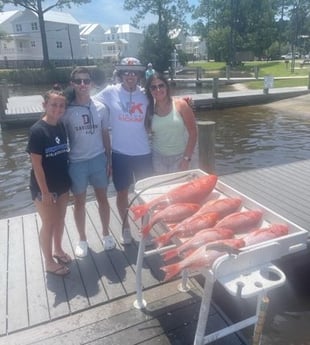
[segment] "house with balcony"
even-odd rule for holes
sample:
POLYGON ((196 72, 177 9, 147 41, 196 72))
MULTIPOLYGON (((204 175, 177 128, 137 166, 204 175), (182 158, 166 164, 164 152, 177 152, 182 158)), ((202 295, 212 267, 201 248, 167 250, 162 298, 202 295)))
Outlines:
POLYGON ((137 56, 139 50, 144 38, 144 35, 142 31, 129 24, 124 24, 122 25, 117 25, 113 26, 106 30, 104 34, 104 38, 101 47, 102 57, 108 57, 117 62, 120 58, 128 56, 137 56))
MULTIPOLYGON (((38 18, 37 14, 29 10, 18 10, 14 11, 0 12, 0 29, 1 33, 0 42, 0 61, 17 60, 43 60, 41 35, 38 18)), ((49 11, 44 14, 45 28, 47 39, 48 51, 50 60, 67 60, 78 59, 82 56, 81 51, 79 27, 79 22, 73 18, 71 14, 67 13, 53 11, 49 11)))

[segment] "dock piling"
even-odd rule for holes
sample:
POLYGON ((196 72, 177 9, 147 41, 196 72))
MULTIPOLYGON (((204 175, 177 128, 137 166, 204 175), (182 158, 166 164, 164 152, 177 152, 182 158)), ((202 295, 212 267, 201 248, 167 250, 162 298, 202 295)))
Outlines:
POLYGON ((199 167, 208 173, 213 174, 215 171, 215 121, 198 120, 197 123, 198 128, 199 154, 199 167))

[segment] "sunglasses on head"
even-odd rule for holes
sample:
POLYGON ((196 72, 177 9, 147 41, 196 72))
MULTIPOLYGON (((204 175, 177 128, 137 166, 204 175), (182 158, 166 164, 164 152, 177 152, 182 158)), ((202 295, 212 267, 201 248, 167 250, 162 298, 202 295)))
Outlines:
POLYGON ((137 76, 138 74, 138 72, 132 71, 124 71, 123 70, 122 75, 127 76, 137 76))
POLYGON ((91 79, 86 79, 76 78, 78 79, 73 79, 72 81, 74 84, 81 85, 83 81, 84 85, 89 85, 91 83, 91 79))
POLYGON ((150 88, 151 91, 160 90, 165 88, 167 86, 163 83, 162 83, 155 85, 151 85, 150 88))

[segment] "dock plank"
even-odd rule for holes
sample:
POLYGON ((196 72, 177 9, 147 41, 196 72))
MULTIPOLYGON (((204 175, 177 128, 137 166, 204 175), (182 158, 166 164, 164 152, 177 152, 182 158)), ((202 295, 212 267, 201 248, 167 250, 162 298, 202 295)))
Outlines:
POLYGON ((7 299, 7 281, 8 263, 7 259, 8 255, 8 234, 9 220, 5 219, 0 219, 0 230, 1 228, 0 235, 0 297, 1 295, 0 302, 0 334, 6 334, 7 330, 7 307, 6 303, 7 299))
POLYGON ((73 212, 73 208, 71 205, 67 210, 66 218, 65 222, 66 226, 66 233, 68 236, 71 247, 68 253, 74 259, 70 265, 71 273, 65 278, 65 282, 66 290, 69 306, 70 313, 74 312, 90 307, 91 305, 89 298, 92 293, 93 288, 87 287, 93 284, 97 285, 98 277, 96 278, 97 274, 95 270, 89 269, 89 267, 92 267, 92 261, 90 255, 83 259, 75 258, 74 255, 74 250, 76 245, 78 241, 78 233, 75 225, 73 212), (85 281, 84 278, 89 279, 89 281, 85 281), (89 271, 90 275, 87 275, 89 271))
MULTIPOLYGON (((111 215, 110 230, 117 243, 116 249, 109 252, 104 252, 102 246, 100 221, 97 202, 93 201, 87 202, 87 231, 90 253, 87 258, 79 259, 74 257, 74 250, 78 237, 73 214, 73 206, 69 204, 66 216, 63 244, 65 251, 72 255, 71 273, 65 277, 58 277, 45 273, 38 237, 40 226, 40 219, 36 213, 8 219, 1 220, 0 245, 0 292, 3 297, 0 303, 0 345, 48 344, 53 340, 53 344, 80 344, 76 341, 85 335, 85 342, 117 344, 131 338, 132 344, 136 344, 135 338, 142 344, 153 344, 157 341, 168 344, 191 344, 197 321, 200 304, 199 295, 192 292, 181 294, 168 290, 176 287, 177 281, 162 283, 160 254, 145 258, 142 271, 144 288, 143 294, 147 297, 147 314, 132 308, 136 290, 135 279, 140 223, 130 220, 135 241, 131 246, 120 246, 121 225, 114 196, 109 199, 111 207, 111 215), (153 299, 148 297, 152 292, 157 295, 153 299)), ((310 160, 223 176, 219 179, 251 198, 306 229, 309 228, 310 216, 308 209, 310 197, 310 183, 308 177, 310 166, 310 160)), ((228 322, 217 309, 212 309, 208 322, 207 332, 228 322)), ((244 344, 236 334, 224 338, 215 344, 244 344)), ((156 229, 151 232, 156 234, 156 229)))
POLYGON ((7 290, 7 308, 8 322, 7 333, 12 332, 29 326, 28 307, 27 290, 25 268, 25 263, 24 240, 23 236, 24 226, 22 217, 17 217, 10 220, 9 226, 8 247, 8 267, 7 290))
POLYGON ((45 281, 45 277, 43 273, 43 259, 41 255, 38 235, 39 231, 36 214, 23 215, 25 252, 25 260, 26 278, 28 302, 29 324, 33 325, 44 322, 49 321, 50 319, 45 281))
MULTIPOLYGON (((69 345, 86 344, 113 344, 118 345, 123 343, 130 344, 158 344, 176 344, 189 345, 193 343, 193 338, 201 297, 201 290, 195 281, 191 279, 190 284, 192 288, 189 293, 181 293, 175 288, 179 281, 167 283, 164 290, 159 287, 152 288, 146 292, 149 303, 146 310, 140 311, 133 308, 131 296, 89 310, 80 315, 69 316, 67 324, 61 320, 57 320, 45 326, 41 326, 23 332, 23 337, 17 333, 6 338, 9 345, 29 345, 39 344, 45 345, 64 344, 69 345)), ((240 345, 244 344, 238 336, 234 334, 214 343, 220 345, 240 345)), ((211 321, 208 325, 208 331, 213 332, 218 326, 217 313, 211 306, 211 321)), ((3 339, 0 338, 0 345, 4 344, 3 339)))
POLYGON ((221 180, 237 190, 241 192, 286 218, 309 231, 310 217, 308 205, 310 197, 310 185, 309 178, 310 160, 304 161, 296 162, 283 165, 237 173, 221 177, 221 180))

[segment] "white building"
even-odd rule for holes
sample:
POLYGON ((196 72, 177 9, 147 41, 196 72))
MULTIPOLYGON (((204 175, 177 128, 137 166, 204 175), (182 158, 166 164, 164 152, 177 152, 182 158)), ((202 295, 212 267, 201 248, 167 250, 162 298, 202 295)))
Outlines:
MULTIPOLYGON (((43 60, 41 35, 39 26, 38 17, 35 13, 29 10, 17 10, 15 11, 0 12, 0 29, 4 37, 0 41, 0 59, 9 60, 43 60)), ((80 44, 79 23, 68 13, 49 11, 44 14, 45 26, 48 47, 49 59, 53 60, 62 59, 78 59, 82 57, 80 44)))
POLYGON ((80 29, 81 49, 83 57, 94 58, 102 58, 102 44, 104 40, 104 36, 105 30, 100 24, 81 24, 79 28, 80 29))
POLYGON ((123 57, 130 56, 137 56, 141 45, 144 38, 143 32, 129 24, 123 24, 114 26, 107 30, 104 34, 104 39, 102 45, 102 57, 110 57, 116 61, 123 57))
POLYGON ((180 29, 175 29, 177 30, 172 30, 169 34, 169 35, 171 39, 175 39, 177 41, 176 48, 181 50, 185 53, 189 55, 194 57, 196 59, 206 59, 207 55, 207 50, 206 41, 200 37, 198 36, 191 36, 186 34, 180 29))

